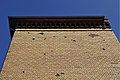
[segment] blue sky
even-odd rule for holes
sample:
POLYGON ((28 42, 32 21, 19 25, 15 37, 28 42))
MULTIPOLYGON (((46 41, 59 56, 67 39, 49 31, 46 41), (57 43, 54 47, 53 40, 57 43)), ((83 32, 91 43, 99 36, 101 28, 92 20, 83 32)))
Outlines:
POLYGON ((120 18, 118 9, 119 7, 119 0, 0 0, 0 70, 1 70, 3 62, 5 58, 11 40, 10 39, 9 31, 8 16, 87 16, 93 16, 91 15, 98 16, 105 16, 110 19, 110 22, 113 30, 119 41, 120 41, 120 34, 119 18, 120 18))

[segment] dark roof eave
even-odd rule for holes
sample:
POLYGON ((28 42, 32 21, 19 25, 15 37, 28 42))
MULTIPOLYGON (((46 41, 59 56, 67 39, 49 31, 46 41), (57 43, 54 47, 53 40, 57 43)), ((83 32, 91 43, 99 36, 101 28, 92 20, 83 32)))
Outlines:
POLYGON ((9 19, 83 19, 81 18, 88 19, 104 19, 106 17, 104 16, 8 16, 9 19))

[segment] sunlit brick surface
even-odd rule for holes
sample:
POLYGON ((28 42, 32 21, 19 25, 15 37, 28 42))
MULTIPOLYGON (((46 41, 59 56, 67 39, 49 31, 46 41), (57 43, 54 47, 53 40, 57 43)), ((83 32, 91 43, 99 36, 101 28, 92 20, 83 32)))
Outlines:
POLYGON ((51 31, 16 31, 15 33, 10 47, 0 76, 0 79, 5 80, 120 80, 120 45, 116 39, 112 31, 61 31, 57 31, 59 32, 51 31))

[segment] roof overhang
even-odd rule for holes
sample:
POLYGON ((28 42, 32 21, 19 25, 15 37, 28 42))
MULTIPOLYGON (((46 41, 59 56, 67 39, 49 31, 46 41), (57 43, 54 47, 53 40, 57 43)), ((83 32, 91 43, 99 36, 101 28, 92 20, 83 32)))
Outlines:
MULTIPOLYGON (((60 28, 65 29, 63 28, 72 29, 70 28, 75 29, 86 28, 102 28, 105 26, 101 26, 97 27, 96 26, 96 24, 100 24, 104 25, 104 23, 105 23, 109 24, 108 19, 105 18, 105 16, 9 16, 8 19, 9 19, 9 23, 11 35, 15 33, 14 32, 15 30, 20 28, 21 29, 25 28, 26 29, 32 29, 30 28, 35 29, 41 29, 45 28, 43 29, 47 28, 52 29, 50 28, 54 29, 53 28, 55 29, 58 28, 56 29, 60 28), (69 24, 71 25, 68 27, 64 27, 66 26, 62 27, 56 27, 58 23, 58 25, 64 24, 66 25, 69 24), (47 24, 51 26, 48 27, 44 27, 38 26, 40 27, 36 26, 38 24, 44 24, 46 26, 47 24), (74 25, 80 24, 80 26, 78 27, 72 27, 72 23, 74 25), (52 22, 54 25, 55 23, 55 27, 51 27, 52 22), (95 24, 95 26, 88 26, 89 25, 93 24, 91 23, 95 24), (17 26, 20 24, 21 24, 21 26, 17 26), (83 26, 84 25, 85 23, 85 26, 83 26), (30 27, 29 25, 30 23, 30 27), (82 27, 81 26, 82 24, 82 27), (87 27, 86 26, 87 24, 87 27)), ((108 26, 105 28, 110 28, 110 26, 108 26)))

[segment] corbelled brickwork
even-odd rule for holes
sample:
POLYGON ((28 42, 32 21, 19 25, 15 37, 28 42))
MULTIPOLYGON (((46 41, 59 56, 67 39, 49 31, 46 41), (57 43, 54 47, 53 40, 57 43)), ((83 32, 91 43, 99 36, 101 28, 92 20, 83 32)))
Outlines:
POLYGON ((9 17, 10 28, 11 36, 12 41, 5 60, 2 71, 1 70, 0 79, 3 80, 120 80, 120 45, 110 28, 110 24, 108 19, 105 19, 105 16, 46 16, 48 17, 43 16, 37 17, 39 16, 33 17, 25 16, 23 17, 9 17))

